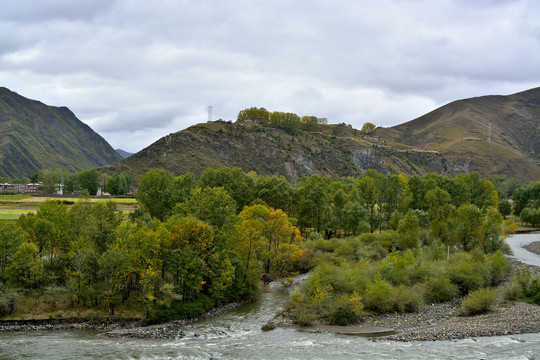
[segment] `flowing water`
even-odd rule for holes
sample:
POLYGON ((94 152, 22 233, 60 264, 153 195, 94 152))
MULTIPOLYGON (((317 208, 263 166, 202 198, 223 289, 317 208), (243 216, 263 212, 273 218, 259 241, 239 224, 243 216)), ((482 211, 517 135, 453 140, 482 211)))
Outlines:
POLYGON ((85 331, 53 332, 0 333, 0 359, 199 359, 420 359, 540 359, 540 334, 530 334, 495 337, 487 337, 453 341, 415 342, 406 343, 380 340, 375 341, 361 337, 325 333, 313 334, 291 329, 278 329, 264 333, 260 328, 287 302, 287 296, 280 283, 271 283, 256 301, 216 317, 204 320, 182 329, 187 335, 180 339, 122 339, 101 337, 98 332, 85 331))

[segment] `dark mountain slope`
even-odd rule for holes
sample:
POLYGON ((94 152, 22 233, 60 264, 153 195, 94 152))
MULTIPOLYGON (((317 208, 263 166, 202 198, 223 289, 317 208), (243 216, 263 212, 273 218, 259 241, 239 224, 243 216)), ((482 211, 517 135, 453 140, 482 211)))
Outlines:
POLYGON ((105 165, 121 159, 120 155, 99 135, 88 126, 80 121, 68 108, 48 106, 38 101, 28 99, 0 86, 0 175, 15 178, 28 176, 41 169, 47 168, 52 169, 58 168, 75 172, 105 165))

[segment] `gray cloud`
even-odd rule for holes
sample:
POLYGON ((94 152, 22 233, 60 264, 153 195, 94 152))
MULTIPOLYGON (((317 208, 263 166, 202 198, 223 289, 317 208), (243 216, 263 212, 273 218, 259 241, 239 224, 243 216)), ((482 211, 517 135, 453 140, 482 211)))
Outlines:
POLYGON ((115 147, 137 152, 162 136, 207 120, 206 105, 214 105, 214 118, 234 119, 240 109, 261 105, 268 109, 327 117, 331 123, 349 123, 358 128, 367 120, 386 127, 408 121, 452 100, 489 94, 507 94, 538 86, 540 79, 540 23, 537 19, 540 4, 535 0, 501 1, 402 0, 356 1, 305 0, 264 2, 243 0, 218 1, 164 0, 158 2, 138 0, 99 1, 47 0, 0 0, 0 33, 10 36, 0 36, 0 84, 23 95, 53 105, 66 105, 115 147))

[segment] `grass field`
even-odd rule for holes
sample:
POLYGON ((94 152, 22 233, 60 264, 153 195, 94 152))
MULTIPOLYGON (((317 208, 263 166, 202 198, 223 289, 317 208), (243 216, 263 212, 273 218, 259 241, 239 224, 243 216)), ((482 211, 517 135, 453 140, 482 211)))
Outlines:
POLYGON ((29 198, 32 197, 29 195, 15 194, 13 195, 0 195, 0 201, 17 201, 29 198))
MULTIPOLYGON (((40 196, 18 195, 0 195, 0 220, 16 220, 23 214, 32 213, 36 213, 42 203, 49 200, 56 200, 76 203, 82 200, 76 197, 54 197, 40 196)), ((91 198, 88 200, 92 203, 105 203, 111 201, 117 204, 118 208, 124 216, 128 215, 138 207, 137 199, 133 198, 91 198)))

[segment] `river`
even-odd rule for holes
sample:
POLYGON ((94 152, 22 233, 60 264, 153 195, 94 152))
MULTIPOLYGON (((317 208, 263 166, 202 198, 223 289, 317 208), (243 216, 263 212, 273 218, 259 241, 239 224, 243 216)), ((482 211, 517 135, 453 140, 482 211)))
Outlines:
MULTIPOLYGON (((278 282, 268 285, 256 301, 216 317, 198 322, 182 329, 187 335, 181 339, 122 339, 101 337, 96 331, 52 331, 17 333, 0 333, 0 359, 141 359, 346 359, 532 359, 540 357, 540 334, 530 334, 448 341, 424 342, 411 342, 375 341, 362 337, 332 334, 313 334, 291 329, 278 329, 264 333, 260 328, 287 302, 287 295, 278 282)), ((540 234, 514 235, 511 239, 534 236, 540 242, 540 234)))

